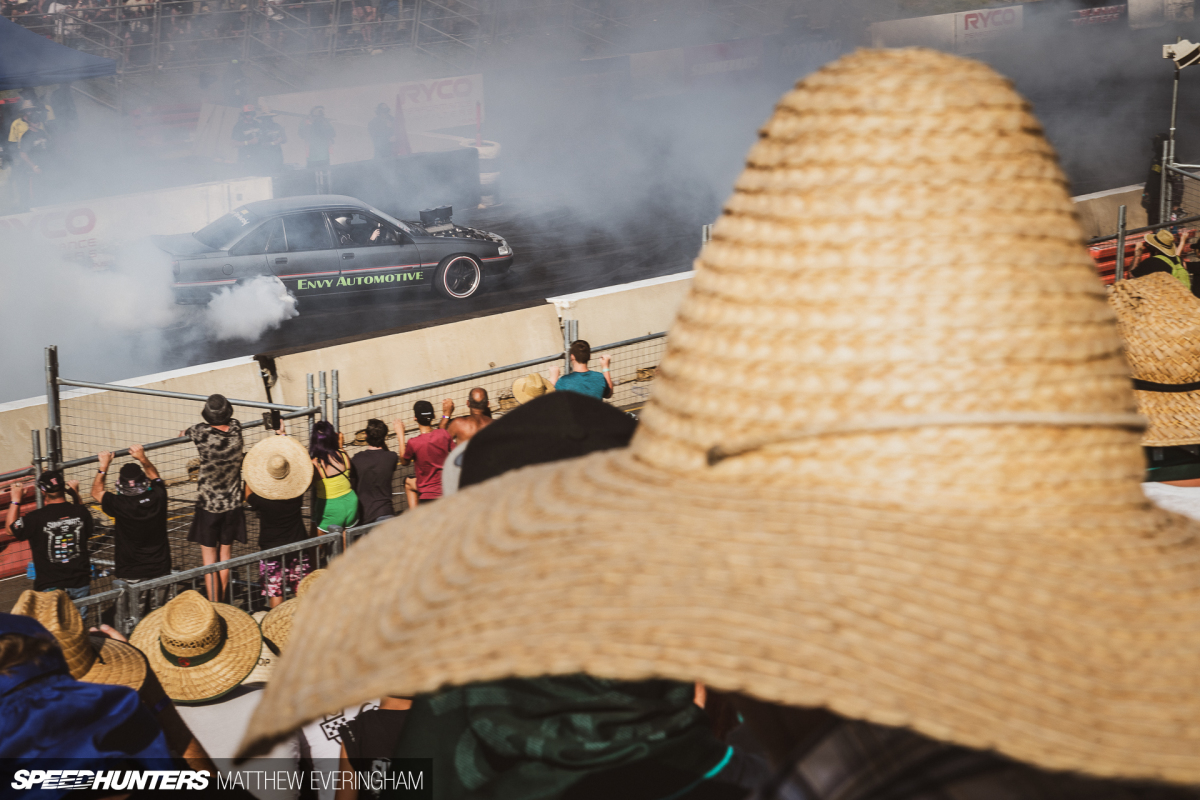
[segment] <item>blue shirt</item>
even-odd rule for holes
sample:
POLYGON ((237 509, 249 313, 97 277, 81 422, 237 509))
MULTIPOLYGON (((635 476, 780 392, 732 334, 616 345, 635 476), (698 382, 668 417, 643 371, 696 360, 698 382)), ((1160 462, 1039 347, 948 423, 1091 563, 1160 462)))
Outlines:
POLYGON ((574 392, 599 399, 603 399, 608 386, 603 373, 592 371, 587 372, 570 372, 559 379, 554 386, 557 391, 567 391, 574 392))

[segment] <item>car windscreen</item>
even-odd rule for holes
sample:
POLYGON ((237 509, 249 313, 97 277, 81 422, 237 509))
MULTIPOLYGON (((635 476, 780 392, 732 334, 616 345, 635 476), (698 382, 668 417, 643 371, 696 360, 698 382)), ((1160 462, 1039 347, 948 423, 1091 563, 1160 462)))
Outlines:
POLYGON ((244 208, 227 213, 192 235, 203 244, 218 250, 225 249, 231 244, 252 224, 258 220, 244 208))
POLYGON ((398 229, 410 234, 414 233, 413 227, 395 218, 388 214, 373 207, 367 206, 370 212, 376 215, 397 227, 398 229))

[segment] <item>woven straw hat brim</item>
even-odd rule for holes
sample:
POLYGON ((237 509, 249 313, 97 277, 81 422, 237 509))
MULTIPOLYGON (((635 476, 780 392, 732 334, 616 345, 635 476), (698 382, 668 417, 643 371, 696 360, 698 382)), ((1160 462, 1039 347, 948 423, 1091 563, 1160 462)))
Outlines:
POLYGON ((270 610, 260 623, 263 636, 271 642, 281 654, 284 651, 291 631, 294 617, 299 605, 299 598, 293 598, 285 601, 275 608, 270 610))
MULTIPOLYGON (((1144 277, 1115 284, 1110 295, 1110 303, 1116 312, 1133 378, 1160 384, 1181 385, 1200 381, 1200 300, 1177 279, 1167 273, 1153 273, 1144 277)), ((1151 422, 1141 442, 1146 447, 1166 447, 1200 443, 1200 390, 1184 392, 1134 390, 1138 409, 1151 422)))
POLYGON ((78 679, 86 682, 121 685, 140 690, 145 680, 148 666, 146 658, 140 650, 132 645, 95 634, 90 634, 88 638, 97 653, 97 657, 91 668, 78 679))
POLYGON ((535 373, 518 379, 514 383, 512 389, 514 398, 521 404, 527 403, 534 399, 547 393, 555 391, 554 385, 542 375, 535 373), (530 382, 536 386, 540 385, 542 389, 541 393, 534 394, 530 382))
POLYGON ((167 606, 157 609, 141 620, 130 637, 130 643, 142 651, 171 700, 180 703, 198 703, 218 698, 239 685, 250 673, 257 663, 262 645, 261 633, 257 622, 243 611, 227 604, 214 603, 213 607, 225 621, 227 628, 227 638, 221 652, 209 662, 194 667, 180 667, 170 663, 162 654, 159 638, 167 606))
POLYGON ((1001 502, 985 514, 931 505, 907 508, 795 486, 776 486, 742 496, 723 485, 677 480, 618 450, 563 464, 529 468, 465 490, 454 499, 393 522, 336 562, 293 621, 305 647, 285 653, 246 734, 244 746, 278 737, 319 715, 379 695, 405 696, 480 680, 581 672, 614 679, 676 678, 795 706, 826 707, 850 717, 909 727, 932 736, 1056 769, 1195 782, 1200 776, 1193 726, 1200 712, 1200 553, 1195 544, 1200 525, 1127 497, 1091 510, 1010 507, 1001 502), (356 608, 354 626, 345 625, 339 608, 356 608))
POLYGON ((512 472, 405 515, 343 555, 295 616, 293 640, 251 722, 244 745, 252 751, 316 716, 380 694, 406 695, 479 680, 580 672, 616 679, 677 678, 795 706, 819 707, 1056 769, 1200 784, 1200 525, 1151 506, 1142 494, 1142 429, 1114 316, 1082 240, 1065 179, 1029 107, 1006 80, 981 63, 917 49, 855 52, 805 79, 777 106, 696 263, 695 277, 669 334, 651 395, 630 448, 512 472))
POLYGON ((253 446, 243 460, 242 473, 243 479, 255 494, 267 499, 278 500, 291 499, 302 495, 311 483, 313 472, 309 455, 302 445, 290 436, 276 436, 265 437, 253 446), (268 463, 275 454, 287 459, 289 466, 288 474, 282 479, 277 479, 271 475, 267 468, 268 463))

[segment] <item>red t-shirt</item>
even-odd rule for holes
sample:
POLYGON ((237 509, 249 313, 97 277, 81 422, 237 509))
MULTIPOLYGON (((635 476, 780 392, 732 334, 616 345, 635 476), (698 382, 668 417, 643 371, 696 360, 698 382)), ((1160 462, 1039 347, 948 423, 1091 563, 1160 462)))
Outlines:
POLYGON ((453 445, 453 439, 445 430, 435 429, 428 433, 419 435, 408 441, 402 457, 406 461, 416 461, 416 483, 419 499, 429 499, 441 497, 443 493, 442 486, 442 471, 444 462, 453 445))

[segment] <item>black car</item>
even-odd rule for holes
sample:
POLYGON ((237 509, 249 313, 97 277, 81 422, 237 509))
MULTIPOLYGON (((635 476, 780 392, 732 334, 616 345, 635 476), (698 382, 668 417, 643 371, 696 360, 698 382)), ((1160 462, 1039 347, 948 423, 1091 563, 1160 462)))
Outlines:
POLYGON ((479 291, 484 275, 506 273, 513 261, 512 250, 499 235, 453 224, 448 207, 421 212, 422 222, 402 222, 350 196, 318 195, 253 202, 240 207, 194 233, 150 237, 153 243, 172 257, 174 295, 179 303, 206 303, 216 291, 259 276, 277 276, 297 298, 321 295, 430 285, 448 299, 466 299, 479 291))

